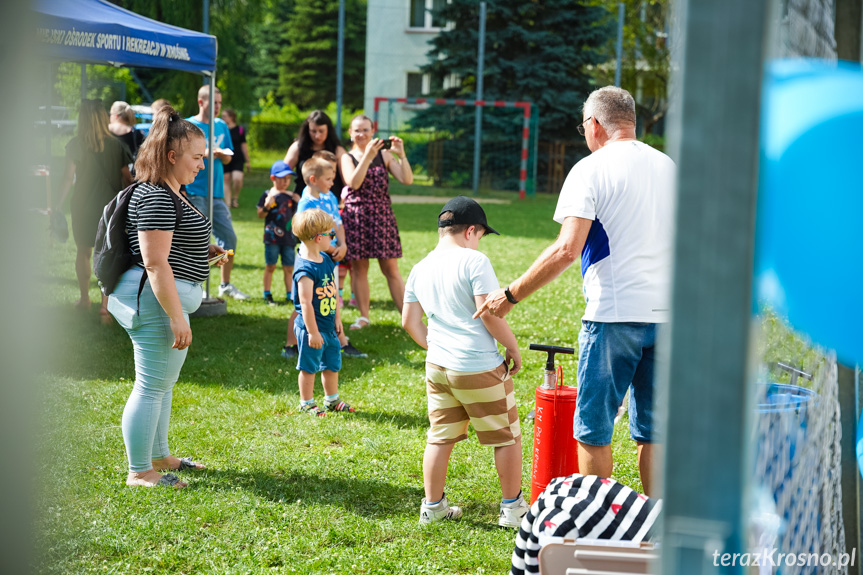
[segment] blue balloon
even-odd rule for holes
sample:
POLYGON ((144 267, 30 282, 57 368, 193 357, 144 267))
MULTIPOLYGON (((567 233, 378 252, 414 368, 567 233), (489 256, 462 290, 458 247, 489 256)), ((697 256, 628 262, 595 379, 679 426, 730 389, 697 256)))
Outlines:
POLYGON ((798 60, 780 60, 770 64, 766 70, 762 98, 759 192, 757 209, 755 278, 757 296, 787 318, 794 328, 809 335, 815 343, 835 350, 840 361, 849 365, 863 364, 863 197, 863 72, 859 64, 798 60))

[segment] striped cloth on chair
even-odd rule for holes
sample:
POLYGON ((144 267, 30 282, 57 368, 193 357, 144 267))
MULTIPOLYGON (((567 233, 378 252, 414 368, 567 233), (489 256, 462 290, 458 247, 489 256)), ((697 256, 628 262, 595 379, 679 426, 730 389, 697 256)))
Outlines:
POLYGON ((538 555, 542 546, 556 538, 576 539, 580 538, 634 541, 638 542, 651 540, 652 529, 661 510, 661 500, 649 498, 611 479, 575 474, 553 479, 524 517, 518 533, 512 558, 511 575, 521 575, 539 572, 538 555))

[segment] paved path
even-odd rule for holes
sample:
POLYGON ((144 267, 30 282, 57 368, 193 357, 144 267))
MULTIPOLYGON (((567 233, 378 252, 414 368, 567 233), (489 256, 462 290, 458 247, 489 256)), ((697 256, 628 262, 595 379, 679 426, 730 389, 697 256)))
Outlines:
MULTIPOLYGON (((444 204, 449 199, 444 197, 428 196, 390 195, 392 203, 434 204, 444 204)), ((511 200, 491 198, 474 198, 479 204, 510 204, 511 200)))

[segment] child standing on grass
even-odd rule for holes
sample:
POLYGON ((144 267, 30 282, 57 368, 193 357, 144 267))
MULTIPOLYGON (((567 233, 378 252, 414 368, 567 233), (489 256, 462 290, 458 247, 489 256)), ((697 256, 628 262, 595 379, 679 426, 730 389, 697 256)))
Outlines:
MULTIPOLYGON (((298 204, 296 212, 297 215, 309 209, 319 209, 330 215, 333 221, 333 240, 324 249, 334 261, 340 260, 346 254, 346 247, 344 241, 344 234, 338 210, 338 203, 333 194, 329 192, 335 177, 335 167, 325 159, 313 157, 304 162, 301 169, 303 177, 307 185, 298 204)), ((286 344, 281 353, 287 360, 298 356, 298 348, 291 325, 297 314, 293 314, 289 320, 286 344)), ((340 328, 338 335, 342 353, 348 357, 364 358, 368 356, 353 346, 340 328)))
POLYGON ((473 425, 479 442, 493 448, 502 494, 498 525, 517 529, 528 508, 521 491, 522 458, 521 435, 512 377, 522 367, 517 341, 506 321, 486 314, 480 320, 472 317, 490 292, 498 289, 499 285, 488 257, 477 250, 480 238, 488 233, 500 234, 488 225, 483 209, 472 199, 460 196, 446 203, 438 218, 439 243, 436 248, 412 269, 406 285, 402 322, 404 328, 419 345, 428 351, 426 359, 426 387, 430 425, 423 462, 425 497, 422 501, 419 522, 423 524, 446 519, 454 520, 462 517, 462 509, 448 504, 444 489, 448 464, 455 443, 466 438, 469 423, 473 425), (506 358, 499 354, 495 339, 506 348, 506 358), (424 313, 428 319, 428 327, 421 321, 424 313))
POLYGON ((266 218, 264 231, 265 265, 263 280, 263 298, 268 305, 280 305, 274 299, 271 292, 272 278, 278 262, 281 257, 286 295, 286 303, 292 301, 291 292, 295 240, 290 230, 290 225, 295 206, 292 194, 288 190, 293 172, 284 161, 277 161, 272 165, 270 178, 274 186, 263 193, 257 204, 257 214, 259 218, 266 218))
MULTIPOLYGON (((350 263, 340 260, 337 267, 339 277, 338 281, 339 301, 339 306, 344 308, 343 299, 343 288, 346 276, 350 267, 350 263)), ((313 154, 312 158, 318 158, 323 159, 332 165, 334 172, 337 172, 338 161, 336 154, 327 150, 319 150, 313 154)), ((341 190, 335 190, 331 189, 325 193, 333 199, 326 198, 332 202, 335 202, 338 212, 338 216, 341 224, 341 216, 344 206, 344 202, 340 196, 341 190)))
POLYGON ((338 373, 342 364, 338 333, 343 330, 336 297, 337 293, 334 262, 330 256, 322 251, 329 246, 334 221, 330 215, 319 209, 310 209, 297 214, 293 220, 292 229, 303 245, 295 261, 293 276, 294 307, 297 313, 294 329, 299 351, 297 367, 299 374, 300 410, 313 415, 322 416, 326 414, 314 401, 313 395, 316 372, 322 372, 322 382, 325 394, 324 407, 327 411, 341 411, 354 412, 353 408, 339 398, 338 385, 338 373))

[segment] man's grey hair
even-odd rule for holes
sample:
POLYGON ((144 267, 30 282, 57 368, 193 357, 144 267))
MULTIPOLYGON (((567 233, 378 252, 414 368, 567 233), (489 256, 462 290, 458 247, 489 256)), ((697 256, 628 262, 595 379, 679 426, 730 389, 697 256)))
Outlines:
POLYGON ((607 86, 591 92, 583 107, 585 117, 593 117, 606 131, 610 135, 625 127, 635 126, 636 118, 635 101, 629 92, 616 86, 607 86))

